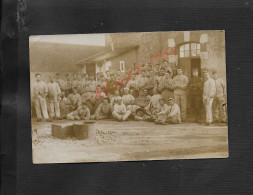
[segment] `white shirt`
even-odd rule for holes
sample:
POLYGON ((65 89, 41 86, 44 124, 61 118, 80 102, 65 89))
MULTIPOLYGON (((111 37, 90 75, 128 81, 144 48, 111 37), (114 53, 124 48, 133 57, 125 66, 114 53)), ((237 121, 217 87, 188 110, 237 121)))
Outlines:
POLYGON ((212 98, 214 97, 216 93, 216 89, 215 82, 212 78, 207 79, 204 83, 203 93, 203 97, 204 99, 208 98, 212 98))

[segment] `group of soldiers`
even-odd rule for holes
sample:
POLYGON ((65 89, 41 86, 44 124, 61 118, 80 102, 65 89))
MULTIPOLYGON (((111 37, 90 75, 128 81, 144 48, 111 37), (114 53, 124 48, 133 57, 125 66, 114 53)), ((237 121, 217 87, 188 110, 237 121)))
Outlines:
POLYGON ((161 64, 156 64, 152 66, 147 64, 136 68, 130 69, 126 72, 117 71, 113 73, 109 71, 97 73, 96 77, 85 74, 66 74, 63 79, 60 74, 53 75, 49 76, 49 82, 41 81, 41 74, 35 74, 36 81, 32 83, 31 92, 31 97, 35 107, 38 122, 43 118, 47 121, 66 119, 73 120, 98 120, 112 118, 118 121, 134 120, 141 121, 152 121, 158 124, 167 124, 172 123, 177 124, 186 121, 187 115, 187 100, 190 99, 192 107, 194 111, 195 121, 200 123, 201 115, 201 108, 205 113, 205 124, 208 125, 214 122, 227 123, 225 100, 226 102, 226 91, 224 81, 218 77, 217 71, 213 71, 211 77, 208 71, 203 71, 202 77, 199 76, 199 69, 192 69, 192 78, 189 80, 180 67, 172 67, 166 60, 161 64))

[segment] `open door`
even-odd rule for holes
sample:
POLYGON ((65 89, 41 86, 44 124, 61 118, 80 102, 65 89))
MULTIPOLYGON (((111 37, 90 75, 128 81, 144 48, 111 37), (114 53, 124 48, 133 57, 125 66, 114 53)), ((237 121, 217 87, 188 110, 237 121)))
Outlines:
POLYGON ((86 67, 86 73, 90 76, 94 76, 95 78, 96 74, 96 65, 93 63, 89 64, 87 64, 86 67))
POLYGON ((179 65, 182 69, 183 70, 183 74, 189 78, 191 78, 191 58, 182 58, 180 59, 179 60, 179 65))
MULTIPOLYGON (((200 58, 191 58, 191 72, 192 74, 192 70, 195 68, 197 68, 198 69, 199 77, 201 77, 201 69, 200 62, 200 58)), ((189 78, 191 78, 190 76, 189 78)))

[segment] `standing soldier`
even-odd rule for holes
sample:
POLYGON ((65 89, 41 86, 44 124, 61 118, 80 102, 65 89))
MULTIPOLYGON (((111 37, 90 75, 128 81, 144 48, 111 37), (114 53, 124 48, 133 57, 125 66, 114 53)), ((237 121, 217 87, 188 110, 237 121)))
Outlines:
POLYGON ((94 76, 90 76, 90 81, 87 87, 87 89, 90 93, 91 92, 95 93, 97 89, 97 86, 94 76))
POLYGON ((215 82, 216 86, 216 94, 213 101, 213 112, 214 120, 215 122, 219 122, 226 123, 227 122, 226 117, 225 105, 226 97, 226 89, 224 81, 220 78, 218 78, 218 74, 216 70, 214 70, 213 73, 213 78, 215 82))
POLYGON ((55 79, 55 81, 59 86, 62 92, 63 91, 66 89, 66 82, 60 78, 60 74, 58 73, 57 72, 55 79))
POLYGON ((37 121, 40 122, 42 118, 41 113, 42 111, 43 116, 46 120, 47 122, 51 121, 48 116, 47 105, 46 101, 46 97, 48 92, 48 90, 47 86, 45 82, 41 81, 41 74, 35 74, 36 80, 32 85, 31 90, 31 94, 33 101, 34 99, 36 112, 37 117, 37 121))
POLYGON ((65 94, 67 98, 68 96, 68 95, 72 93, 72 83, 71 78, 69 74, 66 74, 66 85, 65 94))
POLYGON ((154 93, 154 88, 158 87, 157 86, 157 80, 154 74, 154 72, 151 68, 149 72, 149 77, 147 82, 146 89, 148 90, 148 94, 151 96, 155 95, 154 94, 153 91, 154 93))
POLYGON ((188 83, 188 77, 182 74, 182 70, 179 66, 177 69, 177 74, 173 79, 173 84, 175 89, 174 92, 174 98, 176 103, 180 108, 181 114, 181 118, 182 122, 185 122, 186 118, 187 106, 187 91, 186 91, 188 83))
POLYGON ((173 75, 173 70, 170 64, 169 64, 167 60, 166 59, 163 63, 163 67, 165 68, 165 72, 170 74, 172 79, 173 75))
POLYGON ((61 119, 60 116, 59 102, 61 93, 61 90, 57 82, 55 82, 53 76, 50 76, 49 78, 50 82, 48 84, 48 91, 49 109, 49 115, 51 119, 57 118, 55 119, 61 119))
POLYGON ((136 78, 135 80, 136 76, 137 75, 133 74, 131 76, 131 81, 130 79, 126 86, 128 88, 131 90, 133 90, 133 93, 132 91, 134 98, 135 96, 135 98, 139 96, 136 85, 136 78))
POLYGON ((162 91, 161 92, 162 98, 166 101, 164 102, 168 102, 170 98, 173 98, 174 96, 174 88, 173 84, 172 73, 170 74, 166 72, 165 75, 165 77, 160 81, 163 83, 163 87, 164 87, 162 91))
POLYGON ((160 67, 161 69, 160 64, 157 63, 154 68, 153 71, 154 69, 155 75, 158 75, 159 77, 160 71, 160 67))
POLYGON ((137 77, 136 82, 136 88, 139 92, 139 96, 142 95, 142 91, 147 83, 148 79, 145 75, 146 70, 145 72, 145 70, 142 70, 140 75, 137 77))
POLYGON ((212 118, 212 107, 213 99, 216 93, 215 81, 211 78, 209 77, 209 73, 206 71, 204 74, 204 80, 203 97, 203 102, 206 114, 206 125, 210 125, 213 119, 212 118))
POLYGON ((202 93, 203 83, 201 79, 198 75, 198 69, 196 68, 195 67, 192 71, 192 76, 193 76, 190 81, 188 85, 190 90, 191 99, 191 103, 193 110, 194 108, 195 122, 199 123, 201 118, 200 113, 202 102, 202 93))
POLYGON ((74 87, 78 87, 78 85, 77 74, 73 74, 72 85, 72 91, 74 87))

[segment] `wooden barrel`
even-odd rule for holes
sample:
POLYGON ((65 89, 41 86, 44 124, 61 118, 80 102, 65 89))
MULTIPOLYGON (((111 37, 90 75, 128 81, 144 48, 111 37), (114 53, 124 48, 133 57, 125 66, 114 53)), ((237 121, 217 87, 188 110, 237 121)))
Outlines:
POLYGON ((95 139, 96 135, 97 128, 96 121, 94 120, 88 120, 90 121, 85 121, 84 124, 85 125, 87 126, 88 132, 88 137, 91 139, 95 139))
POLYGON ((74 135, 76 139, 83 140, 88 138, 88 130, 87 125, 83 124, 74 124, 73 127, 74 135))

